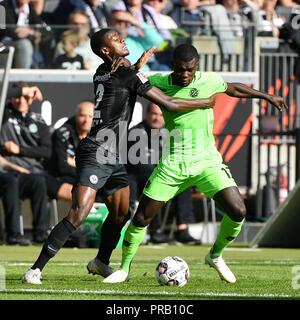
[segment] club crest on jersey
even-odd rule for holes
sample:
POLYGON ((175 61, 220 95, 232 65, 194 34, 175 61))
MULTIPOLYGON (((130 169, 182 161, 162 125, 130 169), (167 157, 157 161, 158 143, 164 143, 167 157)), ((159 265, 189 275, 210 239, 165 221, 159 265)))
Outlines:
POLYGON ((98 177, 95 175, 91 175, 89 178, 90 182, 95 185, 95 183, 96 185, 98 181, 98 177))
POLYGON ((191 88, 189 95, 192 97, 197 97, 199 93, 199 90, 195 88, 193 88, 192 90, 191 88))
POLYGON ((143 74, 145 73, 140 72, 136 74, 137 76, 143 84, 148 81, 147 77, 143 74))
POLYGON ((29 131, 32 133, 36 133, 38 130, 38 128, 36 124, 34 123, 33 123, 29 125, 29 131))

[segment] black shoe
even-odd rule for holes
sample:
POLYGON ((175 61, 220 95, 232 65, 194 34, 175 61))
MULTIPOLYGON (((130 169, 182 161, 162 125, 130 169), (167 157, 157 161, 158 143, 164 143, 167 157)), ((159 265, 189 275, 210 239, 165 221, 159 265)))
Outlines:
POLYGON ((152 233, 150 233, 150 241, 148 241, 155 244, 170 243, 170 241, 169 237, 165 234, 161 232, 157 232, 159 231, 152 233))
POLYGON ((202 243, 200 239, 198 240, 193 237, 189 234, 188 229, 183 229, 185 230, 180 230, 175 232, 174 235, 176 241, 187 244, 196 244, 200 245, 202 243))
POLYGON ((8 245, 16 245, 27 246, 31 244, 30 240, 26 239, 25 237, 20 234, 11 234, 13 235, 8 235, 7 240, 8 241, 6 241, 8 245))

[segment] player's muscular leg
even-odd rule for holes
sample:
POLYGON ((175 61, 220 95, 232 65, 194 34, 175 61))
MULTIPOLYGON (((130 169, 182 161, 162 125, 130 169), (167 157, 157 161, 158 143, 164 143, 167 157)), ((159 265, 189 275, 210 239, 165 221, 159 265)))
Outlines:
POLYGON ((243 220, 245 218, 246 214, 246 208, 244 202, 240 193, 237 187, 229 187, 218 192, 214 197, 214 199, 218 204, 228 215, 233 221, 239 222, 243 220))
POLYGON ((109 211, 110 215, 110 217, 114 223, 118 224, 122 224, 126 222, 128 217, 129 220, 129 197, 130 191, 129 186, 128 186, 118 190, 111 195, 108 196, 104 198, 104 201, 109 211))
POLYGON ((96 191, 93 189, 87 186, 78 185, 74 191, 73 192, 73 196, 72 205, 68 215, 66 219, 75 227, 78 228, 82 223, 85 219, 89 213, 94 203, 96 195, 96 191))
POLYGON ((157 201, 150 198, 143 194, 140 201, 137 211, 133 219, 133 222, 134 226, 139 227, 146 227, 151 222, 155 215, 158 211, 164 204, 165 202, 161 201, 157 201))

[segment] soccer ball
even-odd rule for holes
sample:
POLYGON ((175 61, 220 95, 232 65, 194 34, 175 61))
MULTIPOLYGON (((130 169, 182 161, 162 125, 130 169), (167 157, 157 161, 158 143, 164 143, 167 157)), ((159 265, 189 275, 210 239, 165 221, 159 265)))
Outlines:
POLYGON ((185 285, 189 278, 190 273, 189 268, 186 262, 182 258, 175 256, 168 256, 161 260, 158 264, 156 270, 156 276, 157 280, 160 285, 173 286, 177 286, 181 287, 185 285))

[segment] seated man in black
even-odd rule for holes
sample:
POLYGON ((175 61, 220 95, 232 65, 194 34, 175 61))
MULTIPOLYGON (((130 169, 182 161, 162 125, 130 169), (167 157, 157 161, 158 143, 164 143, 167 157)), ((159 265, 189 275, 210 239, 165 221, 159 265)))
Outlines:
MULTIPOLYGON (((50 130, 41 116, 41 115, 30 111, 30 107, 33 101, 34 97, 22 94, 21 95, 10 99, 10 101, 6 107, 0 137, 1 153, 8 161, 25 169, 39 181, 40 187, 38 188, 39 192, 44 189, 43 198, 41 200, 40 207, 33 209, 34 221, 34 241, 38 243, 43 243, 47 236, 49 228, 49 217, 47 207, 47 196, 52 199, 59 198, 71 202, 71 188, 68 188, 68 184, 58 180, 46 172, 44 165, 45 160, 50 159, 52 147, 50 130)), ((26 82, 13 83, 13 87, 18 87, 23 89, 19 92, 24 92, 23 87, 30 87, 26 82)))
POLYGON ((52 138, 53 151, 50 163, 49 172, 53 175, 60 181, 61 181, 70 185, 67 187, 71 189, 76 177, 75 151, 81 139, 87 136, 88 133, 91 129, 94 111, 94 103, 90 101, 82 101, 78 106, 75 115, 68 119, 66 123, 64 124, 53 133, 52 138))

